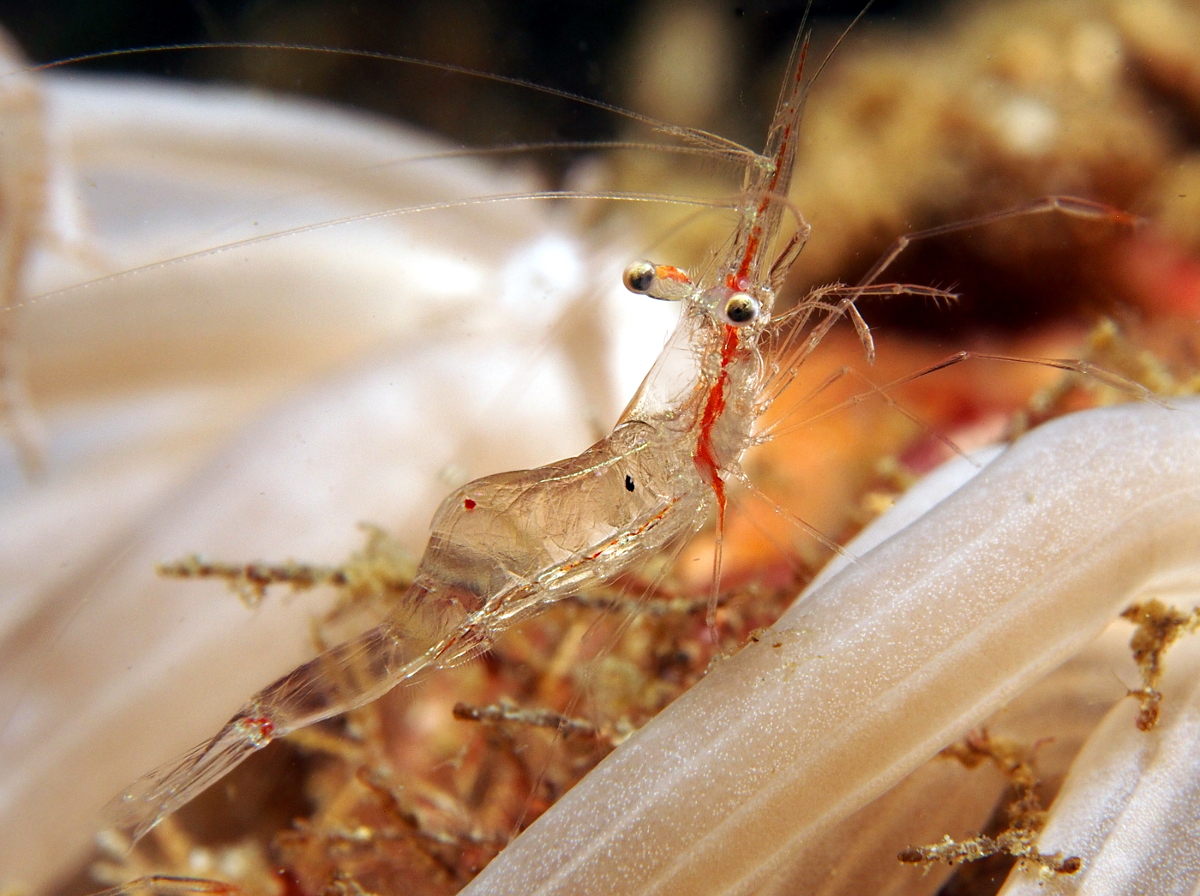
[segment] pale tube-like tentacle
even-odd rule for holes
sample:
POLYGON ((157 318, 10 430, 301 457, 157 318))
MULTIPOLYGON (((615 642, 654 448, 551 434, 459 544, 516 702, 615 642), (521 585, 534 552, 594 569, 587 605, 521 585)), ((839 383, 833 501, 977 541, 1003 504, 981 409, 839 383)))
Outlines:
POLYGON ((1040 880, 1036 873, 1018 873, 1011 877, 1001 896, 1088 894, 1102 895, 1141 892, 1164 896, 1196 893, 1200 882, 1200 766, 1200 641, 1190 638, 1171 651, 1166 662, 1163 711, 1159 726, 1147 733, 1136 728, 1137 702, 1128 699, 1114 707, 1085 744, 1054 804, 1039 843, 1041 852, 1078 856, 1083 862, 1081 873, 1051 881, 1040 880))
POLYGON ((895 855, 915 842, 939 841, 945 833, 980 829, 986 822, 1007 781, 1000 774, 979 769, 968 769, 955 760, 934 759, 916 770, 885 795, 859 810, 807 843, 774 878, 757 891, 756 896, 858 896, 885 893, 889 896, 934 896, 954 870, 941 864, 926 872, 899 865, 895 855))
MULTIPOLYGON (((960 838, 978 833, 986 827, 1010 779, 988 762, 970 769, 954 757, 936 756, 883 795, 788 856, 777 877, 758 891, 756 896, 859 896, 866 893, 893 896, 932 896, 956 869, 940 863, 921 869, 899 863, 897 854, 911 847, 939 842, 946 836, 960 838)), ((1090 645, 987 720, 982 726, 991 736, 1031 748, 1037 774, 1045 781, 1061 778, 1084 742, 1122 692, 1120 680, 1136 680, 1129 644, 1130 624, 1117 619, 1090 645)), ((905 504, 923 504, 932 495, 945 494, 941 484, 929 477, 901 500, 905 504)), ((945 465, 939 473, 974 473, 966 463, 945 465)), ((878 528, 892 529, 891 512, 877 521, 878 528)))
POLYGON ((1058 420, 1026 436, 961 489, 790 609, 771 631, 720 667, 614 753, 494 861, 465 892, 493 894, 608 893, 751 893, 794 853, 892 786, 943 747, 1088 644, 1143 588, 1200 579, 1200 406, 1189 402, 1172 411, 1144 405, 1094 411, 1058 420))

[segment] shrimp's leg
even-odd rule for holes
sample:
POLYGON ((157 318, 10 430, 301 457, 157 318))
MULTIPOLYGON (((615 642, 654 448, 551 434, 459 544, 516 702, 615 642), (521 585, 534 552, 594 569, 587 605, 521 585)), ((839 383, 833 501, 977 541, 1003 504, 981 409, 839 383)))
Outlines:
POLYGON ((1116 224, 1135 226, 1144 223, 1144 219, 1106 204, 1071 196, 1050 195, 1012 208, 901 235, 858 283, 858 287, 865 287, 875 282, 881 275, 912 242, 966 230, 1009 219, 1049 213, 1060 213, 1066 216, 1092 220, 1107 220, 1116 224))
POLYGON ((847 557, 851 562, 858 562, 858 558, 849 552, 835 540, 787 509, 757 487, 743 470, 737 468, 732 471, 733 478, 740 483, 751 496, 761 501, 776 514, 806 534, 818 541, 822 546, 836 554, 847 557))
POLYGON ((957 294, 934 287, 913 284, 889 283, 850 287, 842 284, 834 284, 814 289, 794 308, 777 318, 772 324, 778 328, 787 327, 789 331, 777 350, 779 358, 778 372, 773 375, 771 384, 765 388, 759 414, 765 412, 779 396, 802 364, 820 343, 842 315, 849 316, 864 347, 869 362, 873 361, 875 348, 869 327, 858 312, 854 302, 864 296, 888 297, 902 295, 912 295, 949 301, 957 299, 957 294), (809 330, 804 329, 810 317, 818 311, 825 312, 825 317, 809 330), (798 345, 793 344, 800 333, 806 333, 804 341, 798 345), (838 296, 844 297, 835 304, 827 300, 838 296))
MULTIPOLYGON (((874 383, 863 374, 848 367, 839 368, 806 397, 793 406, 773 425, 755 434, 753 444, 764 444, 780 436, 805 428, 822 419, 855 406, 870 398, 879 397, 898 412, 911 420, 941 443, 954 455, 965 458, 975 466, 979 466, 952 440, 943 435, 918 415, 897 402, 890 394, 895 388, 969 360, 980 360, 1039 365, 1083 377, 1088 377, 1135 398, 1165 407, 1171 406, 1162 396, 1136 381, 1084 359, 1025 358, 966 350, 958 352, 920 370, 913 372, 882 385, 874 383), (868 388, 811 417, 785 426, 781 425, 803 404, 849 374, 867 382, 868 388)), ((748 493, 769 507, 778 515, 837 554, 845 556, 853 563, 859 559, 848 553, 841 546, 757 488, 743 470, 734 467, 732 474, 748 493)), ((1010 429, 1009 438, 1015 438, 1021 431, 1010 429)))
MULTIPOLYGON (((969 360, 982 360, 1037 365, 1092 379, 1132 397, 1165 407, 1171 407, 1162 396, 1171 392, 1159 393, 1132 379, 1085 359, 1024 358, 968 350, 953 354, 931 365, 882 385, 874 383, 863 374, 848 367, 838 369, 813 391, 786 411, 775 424, 755 434, 754 444, 759 445, 809 426, 822 419, 855 406, 870 398, 879 397, 931 435, 952 453, 978 466, 954 441, 941 434, 925 420, 896 401, 890 393, 898 387, 969 360), (798 422, 782 425, 804 403, 847 375, 854 376, 866 382, 868 388, 815 415, 798 422)), ((838 554, 845 554, 844 549, 755 487, 743 471, 734 470, 734 475, 750 494, 770 507, 775 513, 838 554)), ((1021 426, 1014 422, 1010 426, 1008 438, 1014 438, 1021 433, 1021 426)), ((858 558, 847 555, 853 563, 858 558)))
MULTIPOLYGON (((859 296, 868 294, 867 290, 898 257, 914 242, 970 229, 1010 219, 1043 214, 1057 213, 1070 217, 1114 223, 1127 226, 1137 226, 1144 223, 1144 219, 1106 204, 1069 196, 1051 195, 1012 208, 901 235, 868 271, 855 287, 856 292, 843 301, 851 309, 859 296)), ((874 363, 874 344, 869 338, 865 341, 869 363, 874 363)), ((856 327, 861 319, 853 310, 856 327)))
MULTIPOLYGON (((891 390, 929 374, 953 365, 972 357, 996 360, 1027 361, 1031 363, 1041 363, 1035 359, 1021 359, 961 352, 929 367, 904 376, 884 385, 879 385, 859 371, 843 366, 830 377, 815 391, 794 404, 771 426, 755 434, 754 444, 764 444, 782 435, 797 431, 834 414, 856 406, 869 398, 878 397, 895 410, 916 424, 944 445, 955 455, 963 456, 964 452, 950 439, 941 434, 919 415, 903 406, 891 396, 891 390), (847 376, 853 376, 866 384, 866 390, 855 394, 820 413, 784 427, 783 423, 805 403, 838 380, 847 376)), ((1054 365, 1067 362, 1048 362, 1054 365)))
MULTIPOLYGON (((871 384, 867 390, 856 394, 816 415, 786 426, 779 425, 809 398, 803 399, 781 416, 780 421, 755 435, 754 444, 764 444, 776 438, 804 428, 822 419, 855 406, 872 397, 881 397, 897 410, 931 433, 957 455, 963 452, 950 440, 937 434, 930 426, 890 397, 889 392, 900 386, 969 360, 981 360, 1038 365, 1093 379, 1127 394, 1134 399, 1146 401, 1164 407, 1170 407, 1169 403, 1160 395, 1137 381, 1113 372, 1091 361, 1080 359, 1026 358, 965 350, 949 356, 933 364, 882 385, 871 384)), ((850 374, 863 378, 861 374, 843 366, 811 395, 826 388, 835 380, 850 374)))
POLYGON ((461 660, 487 647, 485 634, 467 625, 467 610, 454 599, 433 599, 425 587, 414 583, 384 622, 363 634, 329 650, 281 678, 254 696, 212 739, 169 764, 144 776, 106 808, 113 822, 136 842, 166 816, 186 803, 275 738, 373 701, 400 683, 410 681, 423 670, 461 660))

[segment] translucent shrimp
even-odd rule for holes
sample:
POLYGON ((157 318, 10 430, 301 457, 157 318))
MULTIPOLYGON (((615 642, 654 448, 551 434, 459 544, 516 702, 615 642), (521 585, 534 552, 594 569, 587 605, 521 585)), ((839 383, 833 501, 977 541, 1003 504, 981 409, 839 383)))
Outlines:
POLYGON ((618 574, 680 536, 699 530, 715 508, 719 531, 726 507, 726 481, 739 475, 738 460, 753 440, 753 424, 769 403, 780 354, 795 356, 788 330, 818 310, 827 314, 801 349, 802 355, 850 304, 848 293, 831 290, 810 297, 797 311, 774 317, 775 297, 808 232, 802 218, 779 254, 772 253, 789 208, 785 199, 795 158, 795 135, 804 100, 803 48, 798 45, 791 77, 781 94, 765 153, 747 167, 737 229, 726 246, 695 280, 676 268, 638 263, 626 271, 626 285, 636 292, 683 303, 680 323, 611 433, 578 456, 532 470, 503 473, 472 481, 449 495, 433 518, 430 539, 411 587, 386 619, 368 632, 329 651, 275 682, 251 699, 213 739, 172 764, 143 778, 114 802, 114 819, 136 838, 274 738, 366 703, 427 670, 461 662, 486 649, 500 632, 549 603, 618 574))

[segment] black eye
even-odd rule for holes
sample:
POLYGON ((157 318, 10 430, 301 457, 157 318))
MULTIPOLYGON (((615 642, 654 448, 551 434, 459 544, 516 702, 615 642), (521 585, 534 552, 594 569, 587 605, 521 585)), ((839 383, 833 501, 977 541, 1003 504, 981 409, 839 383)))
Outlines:
POLYGON ((656 275, 656 267, 653 263, 645 261, 631 263, 625 270, 623 276, 623 283, 628 290, 635 293, 645 294, 650 290, 654 283, 656 275))
POLYGON ((757 299, 746 293, 735 293, 726 300, 724 312, 727 321, 733 326, 742 326, 753 322, 759 315, 760 305, 757 299))

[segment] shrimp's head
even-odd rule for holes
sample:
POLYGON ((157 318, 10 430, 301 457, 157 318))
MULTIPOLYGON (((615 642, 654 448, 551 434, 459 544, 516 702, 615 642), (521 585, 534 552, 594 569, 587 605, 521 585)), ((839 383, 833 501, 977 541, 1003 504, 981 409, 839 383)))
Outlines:
POLYGON ((728 422, 741 434, 729 437, 732 447, 721 455, 738 456, 753 418, 751 410, 760 384, 762 367, 759 339, 769 326, 775 293, 770 287, 731 276, 706 275, 696 284, 686 273, 674 267, 642 261, 629 265, 623 279, 629 290, 663 300, 679 301, 683 307, 679 324, 621 418, 622 423, 633 419, 660 424, 680 436, 682 449, 704 429, 711 435, 727 424, 716 422, 733 413, 739 420, 728 422))
POLYGON ((774 300, 773 289, 752 286, 746 279, 730 275, 716 285, 694 284, 686 272, 669 265, 658 265, 648 261, 637 261, 626 268, 623 279, 626 288, 633 292, 668 301, 682 301, 688 314, 698 316, 715 330, 722 333, 726 326, 748 331, 742 335, 747 336, 762 329, 769 319, 774 300))

